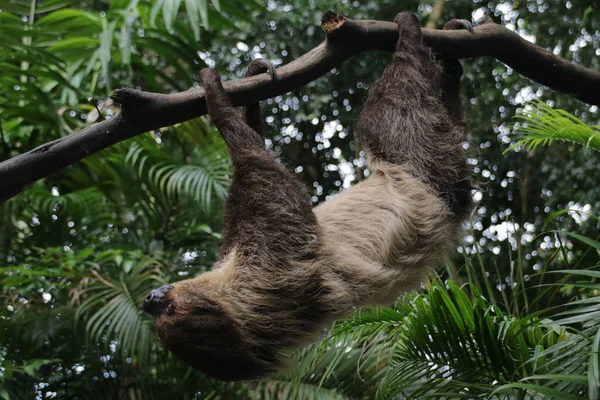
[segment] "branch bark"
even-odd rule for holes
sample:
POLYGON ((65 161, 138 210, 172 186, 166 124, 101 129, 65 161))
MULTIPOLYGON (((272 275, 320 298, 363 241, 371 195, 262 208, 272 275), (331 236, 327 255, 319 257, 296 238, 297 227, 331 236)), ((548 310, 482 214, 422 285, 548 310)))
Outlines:
MULTIPOLYGON (((125 88, 115 91, 110 97, 121 105, 121 110, 115 117, 92 125, 78 132, 45 144, 28 152, 4 161, 0 163, 0 203, 16 195, 37 180, 49 176, 87 156, 122 141, 145 132, 189 120, 207 114, 203 88, 168 95, 146 92, 125 88)), ((600 72, 569 62, 525 40, 515 33, 489 20, 474 28, 474 32, 423 29, 424 40, 438 55, 451 58, 494 57, 528 78, 590 104, 600 105, 600 72)), ((326 40, 296 60, 277 69, 278 81, 272 82, 267 73, 234 81, 224 82, 224 86, 237 107, 286 93, 307 84, 323 75, 358 53, 368 50, 393 51, 398 35, 395 23, 369 20, 351 20, 329 11, 323 14, 322 27, 327 35, 326 40)))

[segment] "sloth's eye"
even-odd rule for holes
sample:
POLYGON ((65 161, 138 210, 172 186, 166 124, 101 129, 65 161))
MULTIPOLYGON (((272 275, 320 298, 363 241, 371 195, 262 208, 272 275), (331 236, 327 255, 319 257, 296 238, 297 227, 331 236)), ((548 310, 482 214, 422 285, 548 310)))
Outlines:
POLYGON ((166 307, 166 309, 165 307, 167 313, 169 314, 173 314, 174 312, 174 306, 172 302, 169 302, 166 307))

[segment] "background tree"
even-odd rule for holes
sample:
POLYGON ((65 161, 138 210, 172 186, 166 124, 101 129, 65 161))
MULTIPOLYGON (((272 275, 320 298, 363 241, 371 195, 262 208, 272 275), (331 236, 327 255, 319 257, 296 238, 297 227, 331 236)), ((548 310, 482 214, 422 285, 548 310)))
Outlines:
MULTIPOLYGON (((210 267, 218 248, 222 202, 228 182, 229 166, 225 148, 207 119, 198 119, 137 137, 92 156, 37 184, 0 206, 0 255, 2 262, 0 338, 0 397, 9 398, 387 398, 519 396, 526 398, 597 398, 599 378, 597 352, 600 345, 598 290, 598 210, 600 206, 598 153, 592 151, 596 131, 592 127, 584 146, 575 140, 535 148, 519 145, 506 152, 535 121, 512 118, 532 109, 528 104, 537 98, 554 109, 564 109, 589 126, 598 125, 598 108, 548 90, 493 59, 464 60, 463 96, 471 132, 471 164, 479 183, 476 206, 466 238, 455 259, 417 294, 406 295, 393 309, 362 310, 355 317, 337 324, 323 342, 298 353, 293 371, 264 381, 232 385, 215 382, 186 367, 162 348, 139 304, 148 290, 164 282, 198 273, 210 267)), ((488 15, 563 58, 597 69, 600 50, 600 21, 596 1, 434 2, 403 1, 392 5, 374 1, 198 1, 0 1, 0 160, 15 156, 116 113, 108 94, 122 85, 160 93, 178 92, 197 86, 197 70, 210 65, 229 79, 240 78, 251 59, 263 56, 281 65, 299 57, 323 39, 319 24, 321 13, 329 8, 356 19, 392 20, 399 10, 413 10, 432 27, 441 27, 449 18, 488 15)), ((270 149, 279 152, 311 188, 315 204, 365 176, 364 161, 351 128, 369 87, 390 59, 388 54, 365 52, 305 87, 263 102, 270 149)), ((561 131, 577 137, 578 128, 553 119, 551 110, 541 109, 547 138, 561 131)))

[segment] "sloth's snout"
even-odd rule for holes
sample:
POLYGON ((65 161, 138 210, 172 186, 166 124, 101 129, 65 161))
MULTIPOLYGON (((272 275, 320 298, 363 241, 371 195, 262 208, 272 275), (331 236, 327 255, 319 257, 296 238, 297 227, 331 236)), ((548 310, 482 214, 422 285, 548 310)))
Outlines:
POLYGON ((161 314, 166 308, 166 296, 168 292, 172 289, 173 285, 166 285, 160 288, 155 289, 148 293, 144 301, 143 310, 153 315, 161 314))

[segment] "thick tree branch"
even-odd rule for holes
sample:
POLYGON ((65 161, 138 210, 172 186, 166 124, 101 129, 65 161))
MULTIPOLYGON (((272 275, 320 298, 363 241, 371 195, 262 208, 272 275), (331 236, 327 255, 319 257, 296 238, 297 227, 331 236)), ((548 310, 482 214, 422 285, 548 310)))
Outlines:
MULTIPOLYGON (((123 88, 115 91, 111 97, 122 106, 121 112, 114 117, 0 163, 0 203, 14 196, 36 180, 49 176, 63 168, 91 154, 144 132, 178 123, 207 114, 203 88, 169 95, 144 92, 123 88)), ((423 29, 424 41, 441 56, 455 58, 494 57, 528 78, 588 103, 600 105, 600 72, 583 67, 560 58, 545 50, 538 47, 505 28, 492 22, 488 22, 474 28, 474 32, 423 29)), ((377 21, 347 19, 332 12, 326 12, 323 16, 322 27, 328 39, 298 59, 277 69, 278 80, 274 82, 265 74, 224 83, 224 87, 231 96, 235 105, 240 106, 286 93, 313 81, 362 51, 371 50, 393 51, 397 36, 397 28, 394 23, 377 21)))

